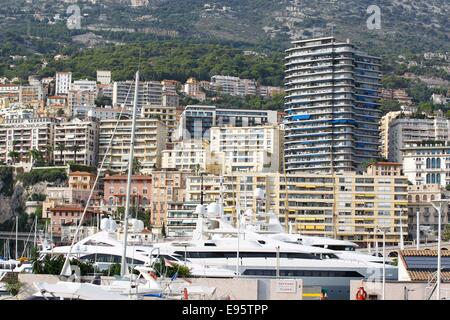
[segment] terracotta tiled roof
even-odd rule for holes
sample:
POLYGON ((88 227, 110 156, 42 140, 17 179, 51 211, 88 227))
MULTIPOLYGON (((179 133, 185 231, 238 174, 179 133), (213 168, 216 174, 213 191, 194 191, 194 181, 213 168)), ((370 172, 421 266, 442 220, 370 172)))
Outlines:
MULTIPOLYGON (((125 180, 127 179, 127 175, 114 175, 112 176, 108 176, 103 179, 105 180, 125 180)), ((133 175, 132 178, 132 180, 150 180, 153 178, 149 175, 133 175)))
MULTIPOLYGON (((437 255, 437 250, 427 250, 421 249, 423 250, 408 249, 410 250, 401 250, 400 253, 403 256, 415 256, 432 257, 436 257, 437 255)), ((450 256, 450 251, 448 250, 441 250, 441 256, 445 257, 450 256)))
MULTIPOLYGON (((411 279, 411 281, 429 281, 433 274, 437 270, 408 270, 409 275, 411 279)), ((450 281, 450 271, 442 271, 441 273, 441 277, 442 281, 446 281, 444 282, 450 281)))
POLYGON ((92 173, 88 172, 74 171, 76 172, 72 172, 68 175, 71 176, 96 176, 92 173))
MULTIPOLYGON (((66 211, 70 211, 81 212, 85 209, 84 208, 80 206, 76 206, 65 205, 61 206, 56 206, 53 208, 48 209, 53 212, 66 211)), ((89 209, 86 211, 91 212, 93 211, 89 209)))

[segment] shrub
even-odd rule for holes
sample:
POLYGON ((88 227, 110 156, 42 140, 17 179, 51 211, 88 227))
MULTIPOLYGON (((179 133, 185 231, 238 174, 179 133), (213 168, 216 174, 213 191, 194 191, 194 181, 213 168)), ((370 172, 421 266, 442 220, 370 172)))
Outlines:
POLYGON ((169 267, 165 265, 164 258, 160 258, 157 262, 154 263, 152 267, 161 275, 164 275, 168 277, 171 277, 175 275, 175 273, 178 273, 178 277, 189 277, 191 274, 190 270, 187 266, 177 264, 172 262, 173 266, 169 267))
POLYGON ((22 286, 22 283, 16 278, 14 277, 7 280, 6 281, 5 286, 7 291, 10 292, 11 295, 15 296, 19 293, 22 286))

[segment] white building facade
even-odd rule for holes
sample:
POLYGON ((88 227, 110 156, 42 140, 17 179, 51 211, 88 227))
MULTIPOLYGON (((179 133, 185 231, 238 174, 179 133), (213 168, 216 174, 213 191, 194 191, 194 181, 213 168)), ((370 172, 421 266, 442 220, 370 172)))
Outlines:
POLYGON ((88 166, 96 166, 98 160, 97 156, 98 152, 98 123, 94 119, 82 120, 76 118, 70 121, 58 123, 55 127, 54 143, 55 149, 59 145, 64 146, 65 150, 61 151, 56 149, 54 152, 55 163, 61 164, 65 165, 72 162, 88 166))

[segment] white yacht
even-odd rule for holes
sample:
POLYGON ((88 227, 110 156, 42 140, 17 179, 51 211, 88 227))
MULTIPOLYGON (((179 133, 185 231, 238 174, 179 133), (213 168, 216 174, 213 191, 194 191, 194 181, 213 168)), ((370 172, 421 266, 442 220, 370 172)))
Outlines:
MULTIPOLYGON (((267 277, 302 278, 305 286, 320 286, 327 290, 329 299, 348 299, 350 280, 365 279, 382 280, 382 265, 361 259, 347 259, 330 249, 296 243, 290 243, 272 238, 267 235, 257 233, 245 228, 237 229, 219 217, 215 218, 203 218, 199 216, 196 229, 192 240, 181 242, 154 244, 154 247, 160 248, 161 252, 169 253, 190 262, 234 270, 238 276, 263 278, 267 277)), ((386 279, 397 280, 397 268, 386 264, 386 279)))
POLYGON ((19 273, 24 272, 31 273, 32 271, 32 264, 28 262, 23 262, 16 260, 11 260, 13 259, 6 260, 0 259, 0 274, 2 274, 10 272, 15 272, 19 273))
MULTIPOLYGON (((112 264, 116 264, 121 262, 123 246, 123 242, 117 239, 117 231, 115 227, 115 222, 110 219, 109 223, 112 229, 105 229, 91 236, 85 238, 75 244, 71 251, 71 257, 84 261, 90 261, 101 270, 107 270, 112 264)), ((181 264, 186 265, 190 270, 192 277, 222 277, 227 278, 235 276, 234 272, 226 269, 210 267, 207 265, 194 263, 189 260, 185 261, 182 256, 174 253, 174 250, 166 251, 162 251, 160 247, 156 246, 130 245, 127 248, 127 264, 131 266, 142 265, 152 265, 155 259, 162 258, 181 264)), ((70 246, 62 246, 40 251, 40 255, 43 257, 48 254, 55 255, 65 255, 69 252, 70 246)), ((102 223, 104 227, 108 219, 104 219, 102 223)))
MULTIPOLYGON (((348 260, 353 260, 365 262, 383 263, 382 257, 357 252, 358 245, 350 241, 334 239, 326 237, 310 236, 298 234, 286 233, 277 216, 272 212, 267 213, 269 214, 259 215, 268 220, 268 222, 258 222, 254 219, 250 222, 245 224, 245 228, 261 234, 267 235, 269 238, 288 243, 312 246, 333 250, 336 255, 340 258, 348 260)), ((388 262, 391 259, 387 259, 388 262)))

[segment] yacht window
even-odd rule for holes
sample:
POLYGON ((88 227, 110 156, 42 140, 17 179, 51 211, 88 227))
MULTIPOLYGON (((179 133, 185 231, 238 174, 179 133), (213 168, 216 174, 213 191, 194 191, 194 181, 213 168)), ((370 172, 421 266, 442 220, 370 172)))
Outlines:
MULTIPOLYGON (((210 258, 236 258, 237 256, 236 251, 222 252, 203 252, 187 251, 186 254, 187 258, 201 259, 210 258)), ((299 259, 313 259, 320 260, 320 255, 315 255, 307 253, 288 253, 282 252, 280 254, 280 258, 299 259)), ((276 252, 240 252, 240 258, 276 258, 276 252)), ((178 251, 174 253, 184 257, 184 252, 178 251)), ((334 254, 329 254, 331 258, 333 256, 337 258, 334 254)))
POLYGON ((216 244, 214 243, 205 243, 204 246, 216 246, 216 244))
POLYGON ((91 240, 87 241, 84 245, 101 246, 107 247, 111 247, 114 246, 107 243, 102 242, 93 240, 91 240))
MULTIPOLYGON (((326 271, 304 270, 280 270, 280 276, 289 277, 338 277, 359 278, 363 278, 363 275, 362 275, 356 271, 340 271, 334 270, 326 271)), ((243 275, 254 276, 269 276, 273 277, 276 276, 276 270, 270 269, 271 270, 257 269, 246 269, 243 273, 243 275)))

